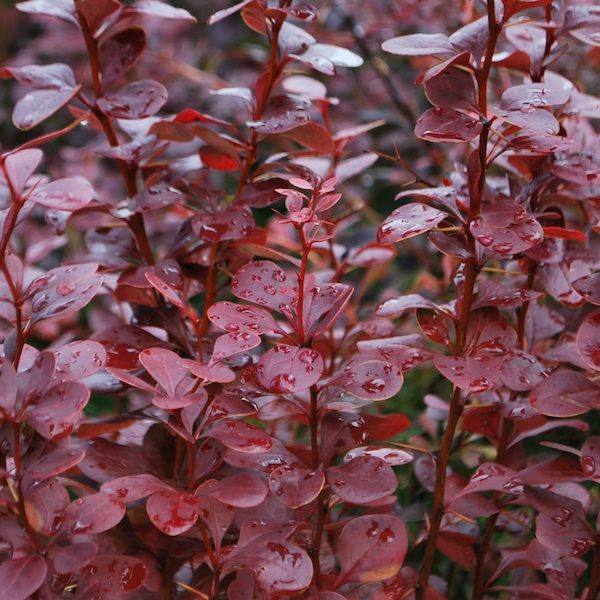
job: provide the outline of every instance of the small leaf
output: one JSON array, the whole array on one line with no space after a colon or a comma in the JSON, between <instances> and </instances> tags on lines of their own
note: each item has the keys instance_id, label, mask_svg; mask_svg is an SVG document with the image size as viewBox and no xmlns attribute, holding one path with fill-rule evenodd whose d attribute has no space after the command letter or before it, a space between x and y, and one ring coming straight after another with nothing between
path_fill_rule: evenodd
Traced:
<instances>
[{"instance_id":1,"label":"small leaf","mask_svg":"<svg viewBox=\"0 0 600 600\"><path fill-rule=\"evenodd\" d=\"M141 559L128 556L123 556L111 554L103 554L95 557L81 570L78 582L78 593L88 594L84 597L91 598L98 595L108 598L118 597L135 591L142 587L148 576L148 569ZM85 590L90 590L89 595Z\"/></svg>"},{"instance_id":2,"label":"small leaf","mask_svg":"<svg viewBox=\"0 0 600 600\"><path fill-rule=\"evenodd\" d=\"M98 549L97 545L91 542L81 542L65 546L58 547L54 550L53 563L54 568L57 573L63 575L71 573L79 573L83 567L91 561L96 554Z\"/></svg>"},{"instance_id":3,"label":"small leaf","mask_svg":"<svg viewBox=\"0 0 600 600\"><path fill-rule=\"evenodd\" d=\"M113 495L124 503L134 502L160 491L173 491L172 487L155 476L151 474L144 473L115 478L105 483L101 487L101 492Z\"/></svg>"},{"instance_id":4,"label":"small leaf","mask_svg":"<svg viewBox=\"0 0 600 600\"><path fill-rule=\"evenodd\" d=\"M559 106L564 104L569 100L570 92L562 88L545 83L527 83L508 88L503 93L501 99L502 108L508 110L520 110L524 108L535 107L546 107Z\"/></svg>"},{"instance_id":5,"label":"small leaf","mask_svg":"<svg viewBox=\"0 0 600 600\"><path fill-rule=\"evenodd\" d=\"M22 67L14 67L8 66L0 68L0 78L8 76L13 78L20 83L24 85L29 85L37 89L52 89L56 90L65 89L72 89L77 86L72 69L68 65L60 63L55 64L35 65L30 65Z\"/></svg>"},{"instance_id":6,"label":"small leaf","mask_svg":"<svg viewBox=\"0 0 600 600\"><path fill-rule=\"evenodd\" d=\"M378 401L390 398L399 392L403 384L403 376L397 366L390 362L374 360L351 365L347 367L342 375L334 379L330 384L341 387L351 394L364 400Z\"/></svg>"}]
</instances>

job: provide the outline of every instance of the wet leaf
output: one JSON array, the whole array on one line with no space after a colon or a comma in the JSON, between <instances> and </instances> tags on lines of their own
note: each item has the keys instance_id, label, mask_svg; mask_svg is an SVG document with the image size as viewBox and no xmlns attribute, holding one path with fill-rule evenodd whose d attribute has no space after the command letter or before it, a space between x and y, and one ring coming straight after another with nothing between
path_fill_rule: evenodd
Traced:
<instances>
[{"instance_id":1,"label":"wet leaf","mask_svg":"<svg viewBox=\"0 0 600 600\"><path fill-rule=\"evenodd\" d=\"M357 517L349 521L343 528L338 540L337 546L341 564L341 571L338 582L369 582L382 581L394 576L401 569L407 550L407 532L404 523L397 517L390 515L379 515L375 514Z\"/></svg>"},{"instance_id":2,"label":"wet leaf","mask_svg":"<svg viewBox=\"0 0 600 600\"><path fill-rule=\"evenodd\" d=\"M417 121L415 127L415 135L420 138L428 141L444 143L461 143L472 140L480 134L482 127L481 122L465 114L450 108L436 108L427 110Z\"/></svg>"},{"instance_id":3,"label":"wet leaf","mask_svg":"<svg viewBox=\"0 0 600 600\"><path fill-rule=\"evenodd\" d=\"M265 352L261 357L257 366L257 373L259 381L267 389L278 394L297 393L307 389L318 381L324 369L322 356L315 350L308 348L297 347L279 344L273 348Z\"/></svg>"},{"instance_id":4,"label":"wet leaf","mask_svg":"<svg viewBox=\"0 0 600 600\"><path fill-rule=\"evenodd\" d=\"M0 588L7 599L14 600L29 600L44 582L47 572L47 568L46 561L41 556L35 555L31 555L23 557L7 560L0 565Z\"/></svg>"},{"instance_id":5,"label":"wet leaf","mask_svg":"<svg viewBox=\"0 0 600 600\"><path fill-rule=\"evenodd\" d=\"M115 81L135 65L140 58L146 46L146 39L144 31L136 27L132 27L118 32L110 37L103 39L98 48L98 53L102 74L102 79L103 87L107 88Z\"/></svg>"},{"instance_id":6,"label":"wet leaf","mask_svg":"<svg viewBox=\"0 0 600 600\"><path fill-rule=\"evenodd\" d=\"M319 495L325 483L324 473L320 470L313 471L308 469L299 463L294 463L289 465L283 465L276 468L272 471L269 477L269 485L271 492L290 508L298 508L308 504L315 500Z\"/></svg>"},{"instance_id":7,"label":"wet leaf","mask_svg":"<svg viewBox=\"0 0 600 600\"><path fill-rule=\"evenodd\" d=\"M164 85L152 80L144 80L131 83L122 88L118 92L107 94L97 100L97 105L102 112L113 117L123 119L140 119L152 116L157 113L167 101L168 93Z\"/></svg>"},{"instance_id":8,"label":"wet leaf","mask_svg":"<svg viewBox=\"0 0 600 600\"><path fill-rule=\"evenodd\" d=\"M64 520L61 526L62 531L70 535L86 535L95 534L110 530L120 522L125 514L125 504L114 495L106 493L100 493L82 497L70 503L64 511Z\"/></svg>"},{"instance_id":9,"label":"wet leaf","mask_svg":"<svg viewBox=\"0 0 600 600\"><path fill-rule=\"evenodd\" d=\"M333 492L337 494L343 501L353 504L362 505L378 500L394 493L397 487L398 483L395 473L386 461L376 457L367 455L363 455L352 459L348 462L338 467L330 467L326 470L327 480Z\"/></svg>"},{"instance_id":10,"label":"wet leaf","mask_svg":"<svg viewBox=\"0 0 600 600\"><path fill-rule=\"evenodd\" d=\"M383 42L382 47L383 50L392 54L407 56L420 56L457 54L457 50L452 44L447 36L438 33L432 34L425 34L420 33L396 37Z\"/></svg>"},{"instance_id":11,"label":"wet leaf","mask_svg":"<svg viewBox=\"0 0 600 600\"><path fill-rule=\"evenodd\" d=\"M192 494L174 490L170 491L163 491L153 494L146 503L146 510L150 519L157 529L169 536L178 536L191 529L194 525L198 517L200 508L199 507L198 498Z\"/></svg>"},{"instance_id":12,"label":"wet leaf","mask_svg":"<svg viewBox=\"0 0 600 600\"><path fill-rule=\"evenodd\" d=\"M600 312L596 311L586 317L580 326L577 335L577 349L580 356L591 369L600 370Z\"/></svg>"},{"instance_id":13,"label":"wet leaf","mask_svg":"<svg viewBox=\"0 0 600 600\"><path fill-rule=\"evenodd\" d=\"M66 211L75 211L87 205L93 198L95 194L92 185L84 178L79 176L56 180L46 185L36 188L30 198L33 201L46 207Z\"/></svg>"},{"instance_id":14,"label":"wet leaf","mask_svg":"<svg viewBox=\"0 0 600 600\"><path fill-rule=\"evenodd\" d=\"M418 203L409 203L393 211L384 221L378 231L378 241L382 243L389 243L398 242L426 232L436 227L442 221L448 217L448 214L424 204Z\"/></svg>"},{"instance_id":15,"label":"wet leaf","mask_svg":"<svg viewBox=\"0 0 600 600\"><path fill-rule=\"evenodd\" d=\"M598 410L600 406L599 387L577 371L561 370L553 373L533 389L530 396L530 403L538 412L547 416L558 417L569 417L581 415L590 410Z\"/></svg>"}]
</instances>

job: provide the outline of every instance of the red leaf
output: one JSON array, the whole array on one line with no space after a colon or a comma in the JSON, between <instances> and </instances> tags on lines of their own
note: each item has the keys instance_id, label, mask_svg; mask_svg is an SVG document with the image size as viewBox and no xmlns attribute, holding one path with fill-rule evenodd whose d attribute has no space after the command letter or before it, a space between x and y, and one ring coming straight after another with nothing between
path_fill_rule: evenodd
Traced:
<instances>
[{"instance_id":1,"label":"red leaf","mask_svg":"<svg viewBox=\"0 0 600 600\"><path fill-rule=\"evenodd\" d=\"M391 414L379 415L365 414L364 418L367 425L370 440L381 441L388 440L394 437L409 427L411 423L409 418L402 414L395 414Z\"/></svg>"},{"instance_id":2,"label":"red leaf","mask_svg":"<svg viewBox=\"0 0 600 600\"><path fill-rule=\"evenodd\" d=\"M213 148L206 146L199 150L200 157L202 161L202 165L213 170L224 171L235 171L240 169L240 163L232 157Z\"/></svg>"},{"instance_id":3,"label":"red leaf","mask_svg":"<svg viewBox=\"0 0 600 600\"><path fill-rule=\"evenodd\" d=\"M53 0L50 2L47 0L28 0L28 1L16 3L16 7L21 11L27 13L45 15L55 17L74 25L79 26L77 18L75 14L74 3L69 0Z\"/></svg>"},{"instance_id":4,"label":"red leaf","mask_svg":"<svg viewBox=\"0 0 600 600\"><path fill-rule=\"evenodd\" d=\"M87 594L83 597L93 598L99 595L103 597L113 597L134 592L140 588L146 580L148 575L148 569L142 560L133 557L108 554L97 556L81 570L78 583L78 593Z\"/></svg>"},{"instance_id":5,"label":"red leaf","mask_svg":"<svg viewBox=\"0 0 600 600\"><path fill-rule=\"evenodd\" d=\"M59 574L79 573L83 567L93 559L96 554L98 549L97 545L91 542L81 542L66 546L57 547L54 551L53 562L54 570Z\"/></svg>"},{"instance_id":6,"label":"red leaf","mask_svg":"<svg viewBox=\"0 0 600 600\"><path fill-rule=\"evenodd\" d=\"M300 96L288 95L281 95L271 97L260 120L253 122L247 124L261 134L280 134L293 129L310 121L310 115L307 110L310 105L309 100Z\"/></svg>"},{"instance_id":7,"label":"red leaf","mask_svg":"<svg viewBox=\"0 0 600 600\"><path fill-rule=\"evenodd\" d=\"M424 86L427 97L432 104L439 108L450 108L471 111L477 110L476 85L474 78L471 72L454 66L449 67L426 81Z\"/></svg>"},{"instance_id":8,"label":"red leaf","mask_svg":"<svg viewBox=\"0 0 600 600\"><path fill-rule=\"evenodd\" d=\"M600 311L596 311L586 317L580 326L577 335L577 349L580 356L591 369L600 370Z\"/></svg>"},{"instance_id":9,"label":"red leaf","mask_svg":"<svg viewBox=\"0 0 600 600\"><path fill-rule=\"evenodd\" d=\"M422 139L434 142L455 143L462 143L473 139L480 134L482 127L482 123L478 120L450 108L436 108L427 110L417 121L415 127L415 135Z\"/></svg>"},{"instance_id":10,"label":"red leaf","mask_svg":"<svg viewBox=\"0 0 600 600\"><path fill-rule=\"evenodd\" d=\"M257 366L257 375L261 385L273 392L281 394L290 393L297 393L307 389L318 381L323 371L324 366L322 357L316 350L279 344L262 355Z\"/></svg>"},{"instance_id":11,"label":"red leaf","mask_svg":"<svg viewBox=\"0 0 600 600\"><path fill-rule=\"evenodd\" d=\"M25 477L30 478L35 481L42 481L68 470L81 462L86 453L81 449L69 448L59 448L42 456L28 466L25 472Z\"/></svg>"},{"instance_id":12,"label":"red leaf","mask_svg":"<svg viewBox=\"0 0 600 600\"><path fill-rule=\"evenodd\" d=\"M299 463L294 463L290 465L283 465L278 467L271 472L269 479L269 486L272 492L276 496L285 504L291 508L299 508L312 502L318 497L325 483L325 478L322 470L312 471L306 468Z\"/></svg>"},{"instance_id":13,"label":"red leaf","mask_svg":"<svg viewBox=\"0 0 600 600\"><path fill-rule=\"evenodd\" d=\"M447 36L438 33L432 34L419 34L407 35L393 38L383 42L382 47L383 50L392 54L407 56L418 56L441 55L456 54L457 50L452 44Z\"/></svg>"},{"instance_id":14,"label":"red leaf","mask_svg":"<svg viewBox=\"0 0 600 600\"><path fill-rule=\"evenodd\" d=\"M145 330L138 327L123 324L104 329L94 334L91 339L97 341L105 348L107 356L107 366L120 369L130 369L139 368L138 357L141 351L149 348L164 347L170 346Z\"/></svg>"},{"instance_id":15,"label":"red leaf","mask_svg":"<svg viewBox=\"0 0 600 600\"><path fill-rule=\"evenodd\" d=\"M219 481L209 481L202 485L196 492L197 495L210 495L225 504L237 507L246 508L257 506L263 502L269 490L260 478L256 475L248 473L237 473L239 474L230 475Z\"/></svg>"},{"instance_id":16,"label":"red leaf","mask_svg":"<svg viewBox=\"0 0 600 600\"><path fill-rule=\"evenodd\" d=\"M271 448L273 444L270 436L260 429L243 421L228 420L218 424L207 432L204 436L213 438L219 441L227 448L241 452L254 454L268 452Z\"/></svg>"},{"instance_id":17,"label":"red leaf","mask_svg":"<svg viewBox=\"0 0 600 600\"><path fill-rule=\"evenodd\" d=\"M447 213L441 211L421 203L409 203L393 211L384 221L378 231L378 241L382 243L397 242L426 232L436 227L442 221L448 217Z\"/></svg>"},{"instance_id":18,"label":"red leaf","mask_svg":"<svg viewBox=\"0 0 600 600\"><path fill-rule=\"evenodd\" d=\"M236 304L229 302L217 302L209 307L207 312L210 320L218 327L226 331L233 333L243 332L258 335L279 330L276 322L269 312L260 308Z\"/></svg>"},{"instance_id":19,"label":"red leaf","mask_svg":"<svg viewBox=\"0 0 600 600\"><path fill-rule=\"evenodd\" d=\"M54 352L56 361L55 374L63 381L77 381L85 379L97 372L106 364L106 352L100 343L88 340L72 342L61 347Z\"/></svg>"},{"instance_id":20,"label":"red leaf","mask_svg":"<svg viewBox=\"0 0 600 600\"><path fill-rule=\"evenodd\" d=\"M170 491L164 491L156 493L149 498L146 505L146 510L151 521L160 531L169 536L178 536L184 533L193 527L198 517L200 508L197 497L189 493L185 493L175 490Z\"/></svg>"},{"instance_id":21,"label":"red leaf","mask_svg":"<svg viewBox=\"0 0 600 600\"><path fill-rule=\"evenodd\" d=\"M28 179L32 175L39 164L43 156L42 150L37 149L27 149L9 154L4 161L4 167L9 180L16 194L21 194ZM3 172L0 176L3 181Z\"/></svg>"},{"instance_id":22,"label":"red leaf","mask_svg":"<svg viewBox=\"0 0 600 600\"><path fill-rule=\"evenodd\" d=\"M583 375L575 371L561 370L553 373L533 389L530 396L530 403L541 414L554 417L571 417L580 415L592 410L600 410L600 390L599 386L591 382Z\"/></svg>"},{"instance_id":23,"label":"red leaf","mask_svg":"<svg viewBox=\"0 0 600 600\"><path fill-rule=\"evenodd\" d=\"M573 282L573 288L588 302L595 305L600 306L600 272L598 272L578 279Z\"/></svg>"},{"instance_id":24,"label":"red leaf","mask_svg":"<svg viewBox=\"0 0 600 600\"><path fill-rule=\"evenodd\" d=\"M394 493L398 484L396 476L389 464L383 460L372 456L366 456L357 457L338 467L330 467L326 470L327 480L333 492L346 502L359 505L369 503Z\"/></svg>"},{"instance_id":25,"label":"red leaf","mask_svg":"<svg viewBox=\"0 0 600 600\"><path fill-rule=\"evenodd\" d=\"M97 106L104 113L113 117L123 119L140 119L152 116L157 113L167 100L168 93L165 87L158 82L151 80L144 80L131 83L116 92L98 99Z\"/></svg>"},{"instance_id":26,"label":"red leaf","mask_svg":"<svg viewBox=\"0 0 600 600\"><path fill-rule=\"evenodd\" d=\"M78 0L76 7L77 13L79 17L84 19L92 33L96 32L110 16L121 8L121 3L116 0Z\"/></svg>"},{"instance_id":27,"label":"red leaf","mask_svg":"<svg viewBox=\"0 0 600 600\"><path fill-rule=\"evenodd\" d=\"M305 551L298 546L275 537L270 532L257 537L239 551L233 551L226 560L225 565L228 570L236 570L241 567L253 570L257 579L264 588L273 595L295 595L303 591L309 586L313 576L312 562Z\"/></svg>"},{"instance_id":28,"label":"red leaf","mask_svg":"<svg viewBox=\"0 0 600 600\"><path fill-rule=\"evenodd\" d=\"M114 495L106 493L99 493L80 498L70 503L64 511L64 520L61 527L62 531L68 534L86 535L95 534L110 530L120 522L125 514L125 504Z\"/></svg>"},{"instance_id":29,"label":"red leaf","mask_svg":"<svg viewBox=\"0 0 600 600\"><path fill-rule=\"evenodd\" d=\"M518 495L522 494L524 490L524 484L518 477L517 473L508 467L494 463L483 463L477 469L470 479L469 483L449 500L453 502L457 499L467 494L489 491L496 491Z\"/></svg>"},{"instance_id":30,"label":"red leaf","mask_svg":"<svg viewBox=\"0 0 600 600\"><path fill-rule=\"evenodd\" d=\"M566 103L569 100L570 92L560 87L545 83L527 83L508 88L503 93L501 99L502 108L509 110L520 110L524 108L535 107L544 107L559 106Z\"/></svg>"},{"instance_id":31,"label":"red leaf","mask_svg":"<svg viewBox=\"0 0 600 600\"><path fill-rule=\"evenodd\" d=\"M332 381L329 385L335 385L343 388L348 392L360 399L376 401L390 398L399 392L403 384L403 377L398 367L389 362L377 361L368 361L348 366L343 374Z\"/></svg>"},{"instance_id":32,"label":"red leaf","mask_svg":"<svg viewBox=\"0 0 600 600\"><path fill-rule=\"evenodd\" d=\"M211 364L219 362L225 359L240 353L245 352L260 345L261 341L260 337L253 333L237 332L235 333L227 333L218 337L215 342L212 356L210 360Z\"/></svg>"},{"instance_id":33,"label":"red leaf","mask_svg":"<svg viewBox=\"0 0 600 600\"><path fill-rule=\"evenodd\" d=\"M173 491L172 487L155 476L150 474L136 474L122 477L118 477L107 482L101 486L101 492L114 495L124 503L133 502L161 491Z\"/></svg>"},{"instance_id":34,"label":"red leaf","mask_svg":"<svg viewBox=\"0 0 600 600\"><path fill-rule=\"evenodd\" d=\"M111 37L103 39L98 48L98 53L102 74L102 82L105 89L136 64L140 58L146 46L146 37L144 31L139 28L135 27L120 31Z\"/></svg>"},{"instance_id":35,"label":"red leaf","mask_svg":"<svg viewBox=\"0 0 600 600\"><path fill-rule=\"evenodd\" d=\"M52 387L26 414L27 423L41 435L48 439L58 439L69 435L81 417L83 409L86 405L90 397L90 390L82 383L66 381Z\"/></svg>"},{"instance_id":36,"label":"red leaf","mask_svg":"<svg viewBox=\"0 0 600 600\"><path fill-rule=\"evenodd\" d=\"M80 86L73 88L66 88L58 90L48 89L41 89L32 91L28 93L16 103L12 116L12 120L16 127L22 130L27 130L31 129L49 117L69 102L74 95L79 91Z\"/></svg>"},{"instance_id":37,"label":"red leaf","mask_svg":"<svg viewBox=\"0 0 600 600\"><path fill-rule=\"evenodd\" d=\"M72 70L68 65L60 63L55 64L35 65L31 65L20 67L15 67L7 66L0 68L0 78L12 77L21 84L29 85L37 89L53 89L58 90L68 88L74 89L77 84Z\"/></svg>"},{"instance_id":38,"label":"red leaf","mask_svg":"<svg viewBox=\"0 0 600 600\"><path fill-rule=\"evenodd\" d=\"M397 517L390 515L379 515L375 514L357 517L350 520L344 527L339 537L337 545L341 566L341 572L337 583L338 587L343 582L369 582L382 581L394 576L401 569L407 550L407 532L404 523Z\"/></svg>"},{"instance_id":39,"label":"red leaf","mask_svg":"<svg viewBox=\"0 0 600 600\"><path fill-rule=\"evenodd\" d=\"M590 436L584 443L581 450L581 467L584 474L587 478L600 483L600 436Z\"/></svg>"},{"instance_id":40,"label":"red leaf","mask_svg":"<svg viewBox=\"0 0 600 600\"><path fill-rule=\"evenodd\" d=\"M47 565L45 560L41 556L33 555L9 560L0 565L0 589L7 600L29 600L44 582L46 578L47 570Z\"/></svg>"},{"instance_id":41,"label":"red leaf","mask_svg":"<svg viewBox=\"0 0 600 600\"><path fill-rule=\"evenodd\" d=\"M186 10L182 8L175 7L163 2L156 0L136 0L132 7L134 11L146 15L167 19L186 20L186 21L197 22L197 19Z\"/></svg>"}]
</instances>

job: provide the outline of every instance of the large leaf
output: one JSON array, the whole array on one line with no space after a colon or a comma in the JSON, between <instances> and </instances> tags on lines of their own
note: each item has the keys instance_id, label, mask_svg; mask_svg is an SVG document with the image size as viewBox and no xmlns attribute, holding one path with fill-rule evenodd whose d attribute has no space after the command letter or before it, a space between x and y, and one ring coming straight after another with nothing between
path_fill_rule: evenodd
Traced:
<instances>
[{"instance_id":1,"label":"large leaf","mask_svg":"<svg viewBox=\"0 0 600 600\"><path fill-rule=\"evenodd\" d=\"M125 514L125 505L116 495L105 493L88 495L73 501L64 511L64 520L60 529L68 534L87 535L100 533L112 529L121 521Z\"/></svg>"},{"instance_id":2,"label":"large leaf","mask_svg":"<svg viewBox=\"0 0 600 600\"><path fill-rule=\"evenodd\" d=\"M212 304L207 311L209 319L218 327L226 331L233 333L242 332L261 335L260 334L273 332L278 330L277 323L270 313L264 309L243 305L236 304L224 301Z\"/></svg>"},{"instance_id":3,"label":"large leaf","mask_svg":"<svg viewBox=\"0 0 600 600\"><path fill-rule=\"evenodd\" d=\"M407 550L407 532L404 523L397 517L390 515L381 515L376 514L357 517L350 520L344 527L339 537L337 545L341 568L338 585L344 582L369 582L382 581L394 576L401 569Z\"/></svg>"},{"instance_id":4,"label":"large leaf","mask_svg":"<svg viewBox=\"0 0 600 600\"><path fill-rule=\"evenodd\" d=\"M451 108L435 108L427 111L417 120L415 127L415 135L422 139L434 142L455 143L460 143L472 140L480 134L482 127L482 123L478 120L457 111Z\"/></svg>"},{"instance_id":5,"label":"large leaf","mask_svg":"<svg viewBox=\"0 0 600 600\"><path fill-rule=\"evenodd\" d=\"M102 83L105 88L129 70L140 58L145 48L146 42L145 32L139 28L135 27L120 31L111 37L103 39L98 48L99 59L102 72Z\"/></svg>"},{"instance_id":6,"label":"large leaf","mask_svg":"<svg viewBox=\"0 0 600 600\"><path fill-rule=\"evenodd\" d=\"M309 388L319 380L324 368L323 360L318 351L312 349L280 344L264 353L261 357L257 366L257 373L260 383L269 390L276 393L297 393Z\"/></svg>"},{"instance_id":7,"label":"large leaf","mask_svg":"<svg viewBox=\"0 0 600 600\"><path fill-rule=\"evenodd\" d=\"M577 335L577 346L578 352L581 357L589 367L595 370L600 370L600 312L598 311L587 316L579 328Z\"/></svg>"},{"instance_id":8,"label":"large leaf","mask_svg":"<svg viewBox=\"0 0 600 600\"><path fill-rule=\"evenodd\" d=\"M269 479L269 485L271 490L283 503L292 508L298 508L307 504L315 500L319 495L325 483L325 477L321 470L313 471L308 469L299 463L294 463L290 465L283 465L276 468L271 472Z\"/></svg>"},{"instance_id":9,"label":"large leaf","mask_svg":"<svg viewBox=\"0 0 600 600\"><path fill-rule=\"evenodd\" d=\"M561 370L553 373L534 388L530 394L530 404L541 414L554 417L571 417L580 415L592 410L600 410L600 387L578 372L567 370Z\"/></svg>"},{"instance_id":10,"label":"large leaf","mask_svg":"<svg viewBox=\"0 0 600 600\"><path fill-rule=\"evenodd\" d=\"M115 93L106 94L97 100L97 107L106 114L119 119L140 119L152 116L160 110L167 100L168 93L165 87L158 82L151 80L143 80L130 83Z\"/></svg>"},{"instance_id":11,"label":"large leaf","mask_svg":"<svg viewBox=\"0 0 600 600\"><path fill-rule=\"evenodd\" d=\"M338 467L329 467L326 472L328 482L332 490L343 500L348 503L360 505L369 503L394 493L397 487L398 482L393 470L385 460L372 456L364 455L353 459Z\"/></svg>"},{"instance_id":12,"label":"large leaf","mask_svg":"<svg viewBox=\"0 0 600 600\"><path fill-rule=\"evenodd\" d=\"M418 56L441 55L456 54L457 50L452 44L447 36L439 33L431 34L425 34L419 33L392 38L382 43L383 50L392 54L408 56Z\"/></svg>"},{"instance_id":13,"label":"large leaf","mask_svg":"<svg viewBox=\"0 0 600 600\"><path fill-rule=\"evenodd\" d=\"M78 91L80 86L73 88L65 88L57 90L51 89L40 89L29 92L15 104L12 116L12 120L16 127L22 130L27 130L31 129L49 117L70 101Z\"/></svg>"},{"instance_id":14,"label":"large leaf","mask_svg":"<svg viewBox=\"0 0 600 600\"><path fill-rule=\"evenodd\" d=\"M134 557L111 554L96 555L81 571L78 582L78 592L83 592L82 597L91 598L95 597L108 598L114 598L138 590L144 583L148 575L148 569L143 560Z\"/></svg>"},{"instance_id":15,"label":"large leaf","mask_svg":"<svg viewBox=\"0 0 600 600\"><path fill-rule=\"evenodd\" d=\"M341 387L351 394L362 399L376 401L390 398L399 392L403 384L403 377L398 367L391 362L374 360L349 365L341 376L334 379L330 384Z\"/></svg>"},{"instance_id":16,"label":"large leaf","mask_svg":"<svg viewBox=\"0 0 600 600\"><path fill-rule=\"evenodd\" d=\"M228 420L220 423L208 431L205 435L221 442L226 448L240 452L253 454L268 452L273 445L271 437L262 430L257 427L243 421Z\"/></svg>"},{"instance_id":17,"label":"large leaf","mask_svg":"<svg viewBox=\"0 0 600 600\"><path fill-rule=\"evenodd\" d=\"M7 600L29 600L44 582L46 577L47 569L46 561L40 556L34 555L7 560L0 565L0 585L1 595Z\"/></svg>"},{"instance_id":18,"label":"large leaf","mask_svg":"<svg viewBox=\"0 0 600 600\"><path fill-rule=\"evenodd\" d=\"M170 536L177 536L183 534L194 526L199 514L199 507L198 498L192 494L174 490L170 491L163 491L156 493L149 498L146 505L146 510L151 521L160 531Z\"/></svg>"},{"instance_id":19,"label":"large leaf","mask_svg":"<svg viewBox=\"0 0 600 600\"><path fill-rule=\"evenodd\" d=\"M50 439L61 438L69 435L82 416L82 412L90 397L90 390L84 385L77 382L65 381L53 387L32 407L28 411L26 415L27 423L45 438Z\"/></svg>"},{"instance_id":20,"label":"large leaf","mask_svg":"<svg viewBox=\"0 0 600 600\"><path fill-rule=\"evenodd\" d=\"M420 203L409 203L393 211L384 221L378 231L378 240L382 243L391 243L400 241L426 232L436 227L442 221L449 216L448 214L424 204Z\"/></svg>"},{"instance_id":21,"label":"large leaf","mask_svg":"<svg viewBox=\"0 0 600 600\"><path fill-rule=\"evenodd\" d=\"M83 177L76 176L57 180L46 185L36 188L30 198L33 201L46 207L58 210L69 211L75 211L87 205L94 198L94 190L90 183Z\"/></svg>"}]
</instances>

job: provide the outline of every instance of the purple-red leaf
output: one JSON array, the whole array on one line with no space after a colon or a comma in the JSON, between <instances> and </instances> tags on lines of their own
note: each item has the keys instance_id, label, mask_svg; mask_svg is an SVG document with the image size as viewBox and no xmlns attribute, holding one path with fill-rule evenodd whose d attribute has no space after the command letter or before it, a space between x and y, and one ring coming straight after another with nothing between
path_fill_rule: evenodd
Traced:
<instances>
[{"instance_id":1,"label":"purple-red leaf","mask_svg":"<svg viewBox=\"0 0 600 600\"><path fill-rule=\"evenodd\" d=\"M378 231L378 240L382 243L391 243L400 241L426 232L434 228L442 221L448 217L448 214L424 204L420 203L409 203L393 211L384 221Z\"/></svg>"},{"instance_id":2,"label":"purple-red leaf","mask_svg":"<svg viewBox=\"0 0 600 600\"><path fill-rule=\"evenodd\" d=\"M345 502L360 505L369 503L394 493L398 484L396 476L387 462L374 456L363 455L355 458L338 467L329 467L326 472L328 482L332 490Z\"/></svg>"},{"instance_id":3,"label":"purple-red leaf","mask_svg":"<svg viewBox=\"0 0 600 600\"><path fill-rule=\"evenodd\" d=\"M401 569L407 550L407 532L404 523L396 516L375 514L357 517L350 520L342 530L337 543L338 552L341 564L341 572L338 580L338 584L349 581L366 583L386 580L395 575Z\"/></svg>"},{"instance_id":4,"label":"purple-red leaf","mask_svg":"<svg viewBox=\"0 0 600 600\"><path fill-rule=\"evenodd\" d=\"M272 492L276 496L285 504L291 508L298 508L307 504L315 500L321 492L325 482L325 477L321 470L313 471L308 469L299 463L294 463L290 465L283 465L278 467L271 472L269 479L269 486Z\"/></svg>"},{"instance_id":5,"label":"purple-red leaf","mask_svg":"<svg viewBox=\"0 0 600 600\"><path fill-rule=\"evenodd\" d=\"M170 536L177 536L184 533L193 527L199 515L199 507L198 498L192 494L174 490L170 491L163 491L156 493L149 498L146 505L146 510L151 521L160 531Z\"/></svg>"},{"instance_id":6,"label":"purple-red leaf","mask_svg":"<svg viewBox=\"0 0 600 600\"><path fill-rule=\"evenodd\" d=\"M482 123L478 120L457 111L451 108L433 108L425 112L417 121L415 127L415 135L422 139L434 142L455 143L462 143L473 139L480 134L482 127Z\"/></svg>"},{"instance_id":7,"label":"purple-red leaf","mask_svg":"<svg viewBox=\"0 0 600 600\"><path fill-rule=\"evenodd\" d=\"M439 55L458 54L457 50L452 44L447 36L438 33L432 34L425 34L419 33L392 38L382 43L383 50L392 54L407 56L420 56Z\"/></svg>"},{"instance_id":8,"label":"purple-red leaf","mask_svg":"<svg viewBox=\"0 0 600 600\"><path fill-rule=\"evenodd\" d=\"M136 27L120 31L111 37L103 40L98 47L98 53L102 74L102 79L103 87L106 88L113 82L130 69L140 58L146 46L146 39L144 31L139 28Z\"/></svg>"},{"instance_id":9,"label":"purple-red leaf","mask_svg":"<svg viewBox=\"0 0 600 600\"><path fill-rule=\"evenodd\" d=\"M226 331L233 333L243 332L258 335L279 330L275 320L269 312L260 308L236 304L224 301L225 302L218 302L210 306L207 312L210 320L218 327Z\"/></svg>"},{"instance_id":10,"label":"purple-red leaf","mask_svg":"<svg viewBox=\"0 0 600 600\"><path fill-rule=\"evenodd\" d=\"M312 349L279 344L262 355L257 367L257 373L260 383L269 390L276 393L296 393L307 389L318 381L324 369L323 359L317 351Z\"/></svg>"},{"instance_id":11,"label":"purple-red leaf","mask_svg":"<svg viewBox=\"0 0 600 600\"><path fill-rule=\"evenodd\" d=\"M44 186L36 188L30 199L35 202L49 208L66 211L75 211L87 205L94 198L94 190L90 183L83 177L76 176L63 179L56 180Z\"/></svg>"},{"instance_id":12,"label":"purple-red leaf","mask_svg":"<svg viewBox=\"0 0 600 600\"><path fill-rule=\"evenodd\" d=\"M64 520L61 527L62 531L70 535L75 534L97 534L112 529L120 522L125 514L125 505L116 495L105 493L99 493L80 498L70 503L64 511Z\"/></svg>"},{"instance_id":13,"label":"purple-red leaf","mask_svg":"<svg viewBox=\"0 0 600 600\"><path fill-rule=\"evenodd\" d=\"M97 105L105 114L122 119L140 119L152 116L160 110L167 100L168 93L165 87L158 82L151 80L143 80L131 83L122 88L118 92L107 94L103 97L98 99Z\"/></svg>"},{"instance_id":14,"label":"purple-red leaf","mask_svg":"<svg viewBox=\"0 0 600 600\"><path fill-rule=\"evenodd\" d=\"M571 417L580 415L592 410L600 410L600 386L590 381L583 375L575 371L561 370L553 373L534 388L530 394L530 404L541 414L554 417Z\"/></svg>"},{"instance_id":15,"label":"purple-red leaf","mask_svg":"<svg viewBox=\"0 0 600 600\"><path fill-rule=\"evenodd\" d=\"M8 600L27 600L33 596L43 583L46 577L47 571L47 565L45 560L40 556L34 555L6 560L0 567L0 586L1 594Z\"/></svg>"},{"instance_id":16,"label":"purple-red leaf","mask_svg":"<svg viewBox=\"0 0 600 600\"><path fill-rule=\"evenodd\" d=\"M262 430L243 421L228 420L220 423L208 431L205 435L221 442L226 448L240 452L254 454L268 452L271 448L273 444L271 437Z\"/></svg>"},{"instance_id":17,"label":"purple-red leaf","mask_svg":"<svg viewBox=\"0 0 600 600\"><path fill-rule=\"evenodd\" d=\"M596 311L586 317L586 318L580 326L577 335L577 349L580 356L591 369L600 370L600 312Z\"/></svg>"}]
</instances>

